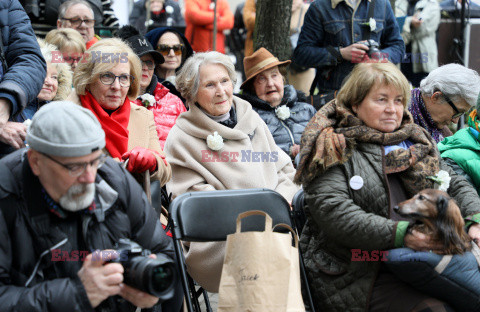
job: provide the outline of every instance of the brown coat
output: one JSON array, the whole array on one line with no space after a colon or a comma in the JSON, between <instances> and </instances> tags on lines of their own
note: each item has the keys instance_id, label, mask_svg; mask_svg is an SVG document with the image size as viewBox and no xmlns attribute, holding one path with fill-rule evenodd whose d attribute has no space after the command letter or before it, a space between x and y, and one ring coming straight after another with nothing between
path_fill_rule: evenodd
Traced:
<instances>
[{"instance_id":1,"label":"brown coat","mask_svg":"<svg viewBox=\"0 0 480 312\"><path fill-rule=\"evenodd\" d=\"M155 151L163 156L165 155L160 146L154 122L153 113L144 107L136 105L135 103L131 103L131 107L129 123L127 128L129 132L128 151L132 150L135 147L144 147ZM159 180L162 186L170 180L172 174L170 165L166 165L160 156L156 155L157 161L157 171L151 175L151 180ZM80 98L76 93L72 92L67 100L79 105L81 105ZM110 154L106 148L104 149L105 154L110 155Z\"/></svg>"},{"instance_id":2,"label":"brown coat","mask_svg":"<svg viewBox=\"0 0 480 312\"><path fill-rule=\"evenodd\" d=\"M246 0L245 5L243 11L243 18L245 26L247 30L247 34L245 42L245 48L244 53L245 57L250 56L253 52L253 34L255 26L256 8L256 0Z\"/></svg>"}]
</instances>

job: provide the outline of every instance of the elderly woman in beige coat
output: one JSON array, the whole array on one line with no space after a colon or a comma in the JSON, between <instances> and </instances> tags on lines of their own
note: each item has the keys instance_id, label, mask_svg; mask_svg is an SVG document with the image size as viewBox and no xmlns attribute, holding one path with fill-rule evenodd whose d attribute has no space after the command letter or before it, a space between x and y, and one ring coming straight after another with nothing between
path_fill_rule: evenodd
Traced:
<instances>
[{"instance_id":1,"label":"elderly woman in beige coat","mask_svg":"<svg viewBox=\"0 0 480 312\"><path fill-rule=\"evenodd\" d=\"M217 52L196 53L188 59L176 79L177 87L187 101L190 110L179 116L166 141L165 148L167 159L174 173L171 180L166 187L175 197L185 192L233 189L268 188L279 192L290 202L299 187L292 182L294 170L289 156L277 147L265 123L252 109L249 103L233 96L233 87L236 80L234 66L228 57ZM219 284L224 255L224 242L209 242L205 243L191 243L187 249L186 260L190 275L209 292L218 292Z\"/></svg>"},{"instance_id":2,"label":"elderly woman in beige coat","mask_svg":"<svg viewBox=\"0 0 480 312\"><path fill-rule=\"evenodd\" d=\"M158 139L153 114L145 108L132 103L137 97L140 91L141 71L141 65L140 60L130 47L119 39L113 38L101 40L90 48L76 67L73 78L73 83L75 90L68 99L92 111L99 120L106 135L106 143L105 152L116 159L125 161L127 171L136 174L142 174L149 170L152 180L159 180L162 186L171 178L171 169L166 160Z\"/></svg>"}]
</instances>

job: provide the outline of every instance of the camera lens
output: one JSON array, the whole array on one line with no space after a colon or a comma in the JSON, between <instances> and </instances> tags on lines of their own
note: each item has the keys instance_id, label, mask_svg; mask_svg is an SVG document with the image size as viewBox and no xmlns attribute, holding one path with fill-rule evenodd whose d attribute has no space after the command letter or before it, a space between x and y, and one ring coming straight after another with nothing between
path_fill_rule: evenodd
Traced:
<instances>
[{"instance_id":1,"label":"camera lens","mask_svg":"<svg viewBox=\"0 0 480 312\"><path fill-rule=\"evenodd\" d=\"M151 281L152 281L152 288L157 292L162 292L172 285L174 276L172 270L172 268L168 266L158 266L153 269Z\"/></svg>"},{"instance_id":2,"label":"camera lens","mask_svg":"<svg viewBox=\"0 0 480 312\"><path fill-rule=\"evenodd\" d=\"M124 269L124 282L126 284L160 298L162 301L170 299L173 295L173 283L175 278L174 265L173 261L165 256L154 259L143 256L135 256L123 263Z\"/></svg>"}]
</instances>

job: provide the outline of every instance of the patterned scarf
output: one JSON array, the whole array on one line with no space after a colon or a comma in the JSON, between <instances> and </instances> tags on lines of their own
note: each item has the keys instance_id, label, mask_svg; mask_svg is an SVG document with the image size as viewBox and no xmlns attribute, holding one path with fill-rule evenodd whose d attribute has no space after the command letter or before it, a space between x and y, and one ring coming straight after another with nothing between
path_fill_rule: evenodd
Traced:
<instances>
[{"instance_id":1,"label":"patterned scarf","mask_svg":"<svg viewBox=\"0 0 480 312\"><path fill-rule=\"evenodd\" d=\"M437 143L444 139L442 132L442 130L437 128L431 116L426 109L425 104L421 95L420 89L416 88L411 91L411 102L409 110L413 117L414 122L427 130L431 135L436 142Z\"/></svg>"},{"instance_id":2,"label":"patterned scarf","mask_svg":"<svg viewBox=\"0 0 480 312\"><path fill-rule=\"evenodd\" d=\"M295 182L305 184L309 183L317 176L323 173L330 167L344 163L350 158L357 142L378 144L384 146L398 144L408 139L414 144L407 149L397 149L385 156L385 174L398 173L408 194L412 196L422 189L433 187L433 182L425 176L436 175L439 170L439 157L436 145L425 129L415 124L408 112L404 112L402 123L399 129L391 133L385 133L368 127L347 108L337 104L335 99L320 109L310 121L306 127L301 139L300 161L295 178Z\"/></svg>"}]
</instances>

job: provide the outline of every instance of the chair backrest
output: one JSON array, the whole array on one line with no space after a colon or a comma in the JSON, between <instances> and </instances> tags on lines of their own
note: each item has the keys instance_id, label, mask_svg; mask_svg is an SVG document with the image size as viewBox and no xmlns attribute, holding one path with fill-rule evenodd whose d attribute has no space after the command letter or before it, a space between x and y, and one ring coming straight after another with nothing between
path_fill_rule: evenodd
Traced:
<instances>
[{"instance_id":1,"label":"chair backrest","mask_svg":"<svg viewBox=\"0 0 480 312\"><path fill-rule=\"evenodd\" d=\"M304 190L300 189L294 196L292 200L292 206L294 219L297 230L299 234L300 235L304 226L306 222L306 216L304 208L305 206L305 201Z\"/></svg>"},{"instance_id":2,"label":"chair backrest","mask_svg":"<svg viewBox=\"0 0 480 312\"><path fill-rule=\"evenodd\" d=\"M240 213L251 210L261 210L269 214L273 221L273 225L280 223L285 223L293 227L290 217L290 210L288 202L278 193L272 190L266 189L243 189L241 190L223 190L203 192L192 192L183 194L174 199L171 205L171 214L174 224L175 238L187 241L221 241L226 240L226 236L236 231L236 218ZM264 231L265 219L261 216L249 216L242 225L242 231Z\"/></svg>"}]
</instances>

